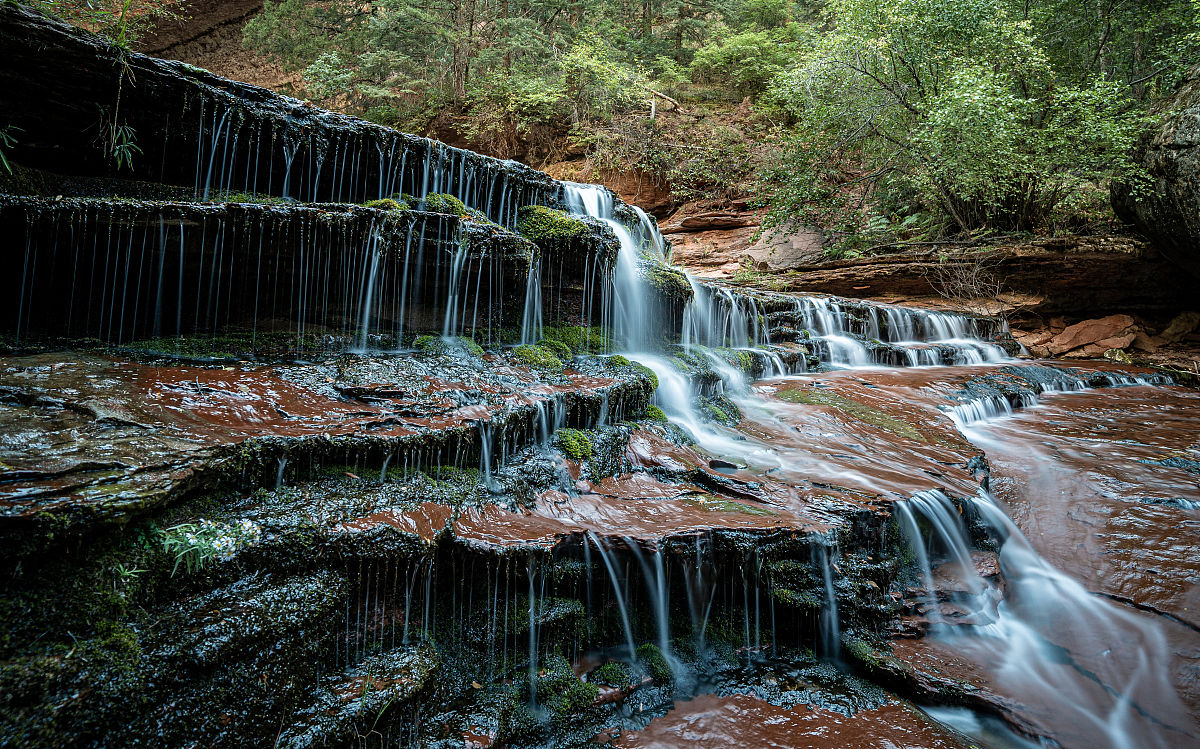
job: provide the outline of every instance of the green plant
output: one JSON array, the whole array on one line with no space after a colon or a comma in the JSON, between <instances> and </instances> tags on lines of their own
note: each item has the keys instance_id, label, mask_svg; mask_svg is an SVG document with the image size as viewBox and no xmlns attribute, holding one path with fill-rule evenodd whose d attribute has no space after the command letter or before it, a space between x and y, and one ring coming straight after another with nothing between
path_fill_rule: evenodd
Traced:
<instances>
[{"instance_id":1,"label":"green plant","mask_svg":"<svg viewBox=\"0 0 1200 749\"><path fill-rule=\"evenodd\" d=\"M765 99L768 109L792 127L781 160L762 188L771 194L771 208L763 227L818 225L834 238L834 252L853 253L898 242L992 231L1053 230L1086 197L1111 181L1139 183L1142 173L1130 155L1145 122L1128 86L1079 61L1108 55L1061 57L1055 49L1068 35L1054 20L998 0L902 0L883 6L868 0L834 0L826 6L833 29L814 42L792 70L775 78Z\"/></svg>"},{"instance_id":2,"label":"green plant","mask_svg":"<svg viewBox=\"0 0 1200 749\"><path fill-rule=\"evenodd\" d=\"M0 165L10 174L13 172L5 153L5 149L11 149L17 142L13 133L21 131L21 128L13 125L8 125L0 129Z\"/></svg>"},{"instance_id":3,"label":"green plant","mask_svg":"<svg viewBox=\"0 0 1200 749\"><path fill-rule=\"evenodd\" d=\"M125 168L133 171L133 157L143 152L136 142L136 130L128 124L118 125L113 121L104 130L103 144L106 157L111 158L118 170Z\"/></svg>"},{"instance_id":4,"label":"green plant","mask_svg":"<svg viewBox=\"0 0 1200 749\"><path fill-rule=\"evenodd\" d=\"M181 523L162 530L161 547L175 559L171 574L174 576L182 563L188 575L198 571L213 559L222 560L232 559L238 550L258 540L262 534L261 527L245 518L236 524L220 523L202 518L198 523Z\"/></svg>"},{"instance_id":5,"label":"green plant","mask_svg":"<svg viewBox=\"0 0 1200 749\"><path fill-rule=\"evenodd\" d=\"M123 52L131 50L144 32L160 23L183 19L179 10L185 6L166 0L123 0L119 3L105 3L94 0L30 0L27 4L43 12L90 31L107 37L114 47Z\"/></svg>"},{"instance_id":6,"label":"green plant","mask_svg":"<svg viewBox=\"0 0 1200 749\"><path fill-rule=\"evenodd\" d=\"M112 567L113 579L112 587L114 592L120 592L120 590L134 582L139 576L147 571L134 564L117 563Z\"/></svg>"}]
</instances>

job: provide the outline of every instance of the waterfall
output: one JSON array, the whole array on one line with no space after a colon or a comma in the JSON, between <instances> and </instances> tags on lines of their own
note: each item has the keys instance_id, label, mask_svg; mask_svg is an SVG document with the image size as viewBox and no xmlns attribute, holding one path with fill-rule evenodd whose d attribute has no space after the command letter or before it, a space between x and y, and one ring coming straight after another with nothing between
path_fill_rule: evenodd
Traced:
<instances>
[{"instance_id":1,"label":"waterfall","mask_svg":"<svg viewBox=\"0 0 1200 749\"><path fill-rule=\"evenodd\" d=\"M572 212L600 220L612 228L620 243L616 266L612 275L611 321L615 337L619 344L631 351L645 351L651 342L651 333L661 330L652 299L641 277L641 267L648 261L664 261L664 240L651 219L639 208L628 206L636 218L637 225L632 228L614 215L614 196L608 189L600 186L571 183L563 183L564 202Z\"/></svg>"},{"instance_id":2,"label":"waterfall","mask_svg":"<svg viewBox=\"0 0 1200 749\"><path fill-rule=\"evenodd\" d=\"M585 535L585 548L589 541L596 546L613 587L614 594L618 605L627 647L631 659L634 655L636 648L628 611L622 591L622 583L616 571L616 566L611 553L602 543L598 536L593 531L588 531Z\"/></svg>"},{"instance_id":3,"label":"waterfall","mask_svg":"<svg viewBox=\"0 0 1200 749\"><path fill-rule=\"evenodd\" d=\"M822 570L823 587L826 600L820 616L820 630L823 653L828 658L836 660L840 653L840 632L836 594L833 582L833 563L830 549L823 545L815 545L814 562Z\"/></svg>"},{"instance_id":4,"label":"waterfall","mask_svg":"<svg viewBox=\"0 0 1200 749\"><path fill-rule=\"evenodd\" d=\"M932 634L982 665L1001 664L991 671L998 684L1036 709L1068 717L1087 735L1099 736L1111 747L1168 747L1165 737L1136 731L1129 719L1152 708L1158 713L1186 715L1171 681L1171 653L1160 628L1097 596L1044 560L993 498L982 492L962 503L1001 544L999 555L1006 591L978 576L970 557L971 542L956 506L941 492L925 492L896 506L902 529L916 553L917 565L924 582ZM926 550L929 543L948 554L968 588L957 596L957 604L970 610L964 624L950 626L940 614L932 561ZM919 531L917 518L927 523L931 533L927 540ZM1091 682L1098 688L1081 690L1079 684Z\"/></svg>"}]
</instances>

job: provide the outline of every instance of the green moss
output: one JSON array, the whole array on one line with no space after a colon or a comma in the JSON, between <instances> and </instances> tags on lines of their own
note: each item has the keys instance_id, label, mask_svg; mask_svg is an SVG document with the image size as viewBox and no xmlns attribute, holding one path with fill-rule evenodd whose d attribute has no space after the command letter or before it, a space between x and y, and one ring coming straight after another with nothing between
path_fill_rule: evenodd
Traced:
<instances>
[{"instance_id":1,"label":"green moss","mask_svg":"<svg viewBox=\"0 0 1200 749\"><path fill-rule=\"evenodd\" d=\"M540 205L529 205L521 208L518 215L517 232L532 241L542 243L574 239L582 236L587 233L588 227L586 223L561 211Z\"/></svg>"},{"instance_id":2,"label":"green moss","mask_svg":"<svg viewBox=\"0 0 1200 749\"><path fill-rule=\"evenodd\" d=\"M602 684L618 688L628 688L633 682L632 670L626 664L614 661L610 661L594 669L588 676L590 682Z\"/></svg>"},{"instance_id":3,"label":"green moss","mask_svg":"<svg viewBox=\"0 0 1200 749\"><path fill-rule=\"evenodd\" d=\"M749 352L725 348L719 348L715 350L727 363L744 373L752 374L754 369L754 358Z\"/></svg>"},{"instance_id":4,"label":"green moss","mask_svg":"<svg viewBox=\"0 0 1200 749\"><path fill-rule=\"evenodd\" d=\"M636 655L638 662L642 668L651 678L660 683L668 683L673 680L674 674L666 657L658 646L648 643L637 648Z\"/></svg>"},{"instance_id":5,"label":"green moss","mask_svg":"<svg viewBox=\"0 0 1200 749\"><path fill-rule=\"evenodd\" d=\"M316 334L297 335L289 332L231 331L215 336L208 335L167 337L135 341L115 347L119 350L184 358L201 359L243 359L249 356L270 356L292 354L296 352L320 352L329 350L329 343L324 336Z\"/></svg>"},{"instance_id":6,"label":"green moss","mask_svg":"<svg viewBox=\"0 0 1200 749\"><path fill-rule=\"evenodd\" d=\"M615 367L625 367L630 365L630 361L625 357L621 355L614 355L608 358L608 365Z\"/></svg>"},{"instance_id":7,"label":"green moss","mask_svg":"<svg viewBox=\"0 0 1200 749\"><path fill-rule=\"evenodd\" d=\"M413 343L413 347L420 352L431 355L442 355L448 353L449 349L444 339L439 336L429 335L423 335L416 338Z\"/></svg>"},{"instance_id":8,"label":"green moss","mask_svg":"<svg viewBox=\"0 0 1200 749\"><path fill-rule=\"evenodd\" d=\"M381 199L368 201L362 205L366 207L382 210L397 211L402 211L410 209L409 203L402 201L398 201L392 198Z\"/></svg>"},{"instance_id":9,"label":"green moss","mask_svg":"<svg viewBox=\"0 0 1200 749\"><path fill-rule=\"evenodd\" d=\"M657 390L659 383L658 377L654 371L642 364L637 362L634 362L630 365L650 381L652 390Z\"/></svg>"},{"instance_id":10,"label":"green moss","mask_svg":"<svg viewBox=\"0 0 1200 749\"><path fill-rule=\"evenodd\" d=\"M215 202L229 203L252 204L280 204L290 202L282 198L272 195L242 192L231 192L224 195L220 196L220 200Z\"/></svg>"},{"instance_id":11,"label":"green moss","mask_svg":"<svg viewBox=\"0 0 1200 749\"><path fill-rule=\"evenodd\" d=\"M557 357L553 351L541 346L521 345L512 349L511 354L524 365L531 367L548 371L563 371L564 363Z\"/></svg>"},{"instance_id":12,"label":"green moss","mask_svg":"<svg viewBox=\"0 0 1200 749\"><path fill-rule=\"evenodd\" d=\"M650 404L645 408L645 419L656 422L667 422L668 418L661 408L656 405Z\"/></svg>"},{"instance_id":13,"label":"green moss","mask_svg":"<svg viewBox=\"0 0 1200 749\"><path fill-rule=\"evenodd\" d=\"M427 196L422 200L425 210L433 212L461 216L468 214L468 209L462 201L452 195L441 193L427 194Z\"/></svg>"},{"instance_id":14,"label":"green moss","mask_svg":"<svg viewBox=\"0 0 1200 749\"><path fill-rule=\"evenodd\" d=\"M551 339L543 339L536 344L551 351L562 360L568 360L573 357L572 350L565 344L560 341Z\"/></svg>"},{"instance_id":15,"label":"green moss","mask_svg":"<svg viewBox=\"0 0 1200 749\"><path fill-rule=\"evenodd\" d=\"M544 339L558 342L568 347L573 354L601 354L613 348L613 341L607 330L598 326L553 326L545 329L543 333Z\"/></svg>"},{"instance_id":16,"label":"green moss","mask_svg":"<svg viewBox=\"0 0 1200 749\"><path fill-rule=\"evenodd\" d=\"M714 395L697 398L697 404L702 415L711 420L729 426L735 426L742 420L742 415L737 405L722 392Z\"/></svg>"},{"instance_id":17,"label":"green moss","mask_svg":"<svg viewBox=\"0 0 1200 749\"><path fill-rule=\"evenodd\" d=\"M454 338L454 342L463 350L475 357L482 357L485 353L484 349L472 339L464 336L458 336Z\"/></svg>"},{"instance_id":18,"label":"green moss","mask_svg":"<svg viewBox=\"0 0 1200 749\"><path fill-rule=\"evenodd\" d=\"M810 405L820 405L835 408L859 420L890 432L904 438L919 442L929 441L915 426L905 421L840 394L823 389L798 387L791 389L778 391L776 397L787 402Z\"/></svg>"},{"instance_id":19,"label":"green moss","mask_svg":"<svg viewBox=\"0 0 1200 749\"><path fill-rule=\"evenodd\" d=\"M680 270L662 263L655 262L646 266L643 270L643 276L647 283L660 294L669 300L676 302L685 302L691 299L693 295L693 290L687 276Z\"/></svg>"},{"instance_id":20,"label":"green moss","mask_svg":"<svg viewBox=\"0 0 1200 749\"><path fill-rule=\"evenodd\" d=\"M595 684L582 682L576 675L567 659L560 655L552 655L543 662L543 671L536 684L538 702L550 712L552 720L562 723L575 718L593 706L599 695L599 687Z\"/></svg>"},{"instance_id":21,"label":"green moss","mask_svg":"<svg viewBox=\"0 0 1200 749\"><path fill-rule=\"evenodd\" d=\"M713 512L736 513L757 516L770 516L778 514L766 508L722 498L709 494L693 497L682 499L685 504L704 510Z\"/></svg>"},{"instance_id":22,"label":"green moss","mask_svg":"<svg viewBox=\"0 0 1200 749\"><path fill-rule=\"evenodd\" d=\"M774 598L779 603L803 610L810 611L820 610L824 604L820 597L809 591L799 591L787 588L772 586L771 591Z\"/></svg>"},{"instance_id":23,"label":"green moss","mask_svg":"<svg viewBox=\"0 0 1200 749\"><path fill-rule=\"evenodd\" d=\"M106 621L98 623L96 628L97 634L96 644L97 648L105 652L112 660L124 663L135 663L141 658L142 652L137 635L132 629L127 626L111 621Z\"/></svg>"},{"instance_id":24,"label":"green moss","mask_svg":"<svg viewBox=\"0 0 1200 749\"><path fill-rule=\"evenodd\" d=\"M422 335L413 340L413 348L427 355L445 355L457 353L466 353L472 356L481 357L485 354L483 348L470 338L461 336L448 338L432 335Z\"/></svg>"},{"instance_id":25,"label":"green moss","mask_svg":"<svg viewBox=\"0 0 1200 749\"><path fill-rule=\"evenodd\" d=\"M592 457L593 447L589 435L581 430L565 428L556 431L556 442L564 455L571 459L578 461L586 460Z\"/></svg>"}]
</instances>

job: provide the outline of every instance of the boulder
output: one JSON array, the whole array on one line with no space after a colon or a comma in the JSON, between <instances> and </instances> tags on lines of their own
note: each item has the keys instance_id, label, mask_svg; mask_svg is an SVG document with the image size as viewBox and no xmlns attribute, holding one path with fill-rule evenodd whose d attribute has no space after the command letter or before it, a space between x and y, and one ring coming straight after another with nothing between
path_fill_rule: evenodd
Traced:
<instances>
[{"instance_id":1,"label":"boulder","mask_svg":"<svg viewBox=\"0 0 1200 749\"><path fill-rule=\"evenodd\" d=\"M1194 331L1200 326L1200 312L1192 311L1187 311L1176 316L1163 331L1156 336L1161 345L1173 344L1182 340Z\"/></svg>"},{"instance_id":2,"label":"boulder","mask_svg":"<svg viewBox=\"0 0 1200 749\"><path fill-rule=\"evenodd\" d=\"M1146 169L1152 181L1149 189L1135 195L1128 185L1115 185L1112 194L1113 206L1119 217L1155 240L1164 255L1195 276L1200 277L1200 65L1196 65L1189 72L1175 96L1165 107L1166 118L1160 129L1143 139L1137 148L1135 156Z\"/></svg>"},{"instance_id":3,"label":"boulder","mask_svg":"<svg viewBox=\"0 0 1200 749\"><path fill-rule=\"evenodd\" d=\"M1083 321L1067 327L1044 344L1045 354L1052 356L1065 356L1071 358L1093 358L1103 356L1106 351L1113 349L1124 349L1132 343L1140 330L1136 322L1128 315L1119 314L1097 319Z\"/></svg>"},{"instance_id":4,"label":"boulder","mask_svg":"<svg viewBox=\"0 0 1200 749\"><path fill-rule=\"evenodd\" d=\"M758 270L785 271L819 264L827 259L824 252L825 238L819 230L802 227L791 231L781 232L766 232L742 255L742 259Z\"/></svg>"},{"instance_id":5,"label":"boulder","mask_svg":"<svg viewBox=\"0 0 1200 749\"><path fill-rule=\"evenodd\" d=\"M732 211L708 211L674 218L661 226L661 232L665 235L688 232L692 232L749 227L758 225L760 217L753 213L747 213Z\"/></svg>"},{"instance_id":6,"label":"boulder","mask_svg":"<svg viewBox=\"0 0 1200 749\"><path fill-rule=\"evenodd\" d=\"M1200 312L1189 311L1178 314L1159 334L1151 336L1145 333L1138 333L1132 344L1133 348L1149 353L1154 353L1164 346L1178 343L1186 338L1200 326Z\"/></svg>"}]
</instances>

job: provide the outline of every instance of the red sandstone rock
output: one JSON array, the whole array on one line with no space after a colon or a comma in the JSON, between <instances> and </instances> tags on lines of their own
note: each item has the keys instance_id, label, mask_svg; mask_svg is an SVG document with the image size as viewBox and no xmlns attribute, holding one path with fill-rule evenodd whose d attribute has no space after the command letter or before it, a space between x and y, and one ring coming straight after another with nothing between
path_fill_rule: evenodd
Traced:
<instances>
[{"instance_id":1,"label":"red sandstone rock","mask_svg":"<svg viewBox=\"0 0 1200 749\"><path fill-rule=\"evenodd\" d=\"M1130 345L1140 330L1133 318L1127 315L1121 314L1091 320L1087 320L1068 327L1045 344L1049 354L1055 356L1062 355L1085 358L1101 356L1106 351L1112 349L1123 349Z\"/></svg>"}]
</instances>

